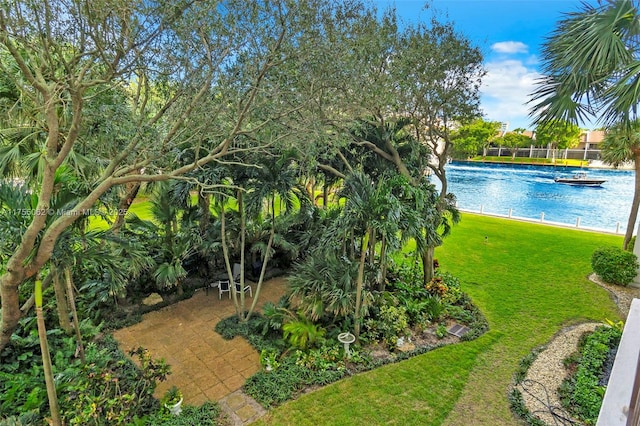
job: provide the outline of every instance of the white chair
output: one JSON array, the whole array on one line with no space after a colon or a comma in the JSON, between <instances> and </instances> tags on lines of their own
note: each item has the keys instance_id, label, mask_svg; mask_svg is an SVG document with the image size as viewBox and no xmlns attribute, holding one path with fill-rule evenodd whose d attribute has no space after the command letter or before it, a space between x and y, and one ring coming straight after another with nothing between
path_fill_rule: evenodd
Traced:
<instances>
[{"instance_id":1,"label":"white chair","mask_svg":"<svg viewBox=\"0 0 640 426\"><path fill-rule=\"evenodd\" d=\"M229 298L231 298L231 292L230 281L228 280L220 280L218 281L219 299L221 299L223 293L225 293L225 292L229 294Z\"/></svg>"},{"instance_id":2,"label":"white chair","mask_svg":"<svg viewBox=\"0 0 640 426\"><path fill-rule=\"evenodd\" d=\"M246 294L247 290L252 298L252 290L250 285L245 285L244 290L244 291ZM235 283L235 288L238 293L242 291L240 283Z\"/></svg>"}]
</instances>

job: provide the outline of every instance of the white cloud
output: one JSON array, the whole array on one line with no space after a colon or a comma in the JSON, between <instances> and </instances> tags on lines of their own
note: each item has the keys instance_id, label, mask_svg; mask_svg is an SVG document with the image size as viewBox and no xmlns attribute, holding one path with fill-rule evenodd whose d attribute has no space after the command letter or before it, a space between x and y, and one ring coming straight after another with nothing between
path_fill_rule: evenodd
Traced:
<instances>
[{"instance_id":1,"label":"white cloud","mask_svg":"<svg viewBox=\"0 0 640 426\"><path fill-rule=\"evenodd\" d=\"M530 98L530 94L535 90L535 81L543 76L533 68L525 66L522 61L514 60L491 61L485 65L487 73L483 80L481 91L482 108L488 120L506 122L510 122L509 129L520 127L528 128L531 121L528 117L530 106L526 105Z\"/></svg>"},{"instance_id":2,"label":"white cloud","mask_svg":"<svg viewBox=\"0 0 640 426\"><path fill-rule=\"evenodd\" d=\"M528 53L528 46L522 42L514 41L506 41L494 43L491 47L492 50L498 53L509 54L524 53Z\"/></svg>"}]
</instances>

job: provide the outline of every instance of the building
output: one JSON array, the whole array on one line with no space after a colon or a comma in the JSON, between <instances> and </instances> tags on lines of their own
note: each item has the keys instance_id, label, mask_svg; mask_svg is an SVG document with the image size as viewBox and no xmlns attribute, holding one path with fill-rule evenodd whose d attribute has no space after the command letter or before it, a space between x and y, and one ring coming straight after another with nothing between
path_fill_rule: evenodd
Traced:
<instances>
[{"instance_id":1,"label":"building","mask_svg":"<svg viewBox=\"0 0 640 426\"><path fill-rule=\"evenodd\" d=\"M605 135L605 131L601 130L585 130L580 136L580 141L576 149L590 150L591 149L599 149L599 145L604 139Z\"/></svg>"}]
</instances>

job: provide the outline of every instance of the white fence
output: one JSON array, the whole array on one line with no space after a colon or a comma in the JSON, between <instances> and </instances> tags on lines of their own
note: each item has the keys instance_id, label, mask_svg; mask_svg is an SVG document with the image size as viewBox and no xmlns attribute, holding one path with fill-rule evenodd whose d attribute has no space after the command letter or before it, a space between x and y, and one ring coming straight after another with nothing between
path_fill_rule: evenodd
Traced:
<instances>
[{"instance_id":1,"label":"white fence","mask_svg":"<svg viewBox=\"0 0 640 426\"><path fill-rule=\"evenodd\" d=\"M512 157L515 151L515 156L519 158L530 158L535 159L539 158L544 159L550 159L554 158L561 159L592 160L600 160L600 149L553 149L549 147L545 148L539 148L532 146L525 148L515 148L511 149L504 147L491 147L486 150L486 156Z\"/></svg>"},{"instance_id":2,"label":"white fence","mask_svg":"<svg viewBox=\"0 0 640 426\"><path fill-rule=\"evenodd\" d=\"M516 216L513 215L513 209L509 209L507 214L502 214L490 212L486 212L483 205L479 205L481 209L477 210L458 208L459 211L495 217L509 219L526 222L533 223L543 224L551 226L574 229L618 235L621 234L621 223L617 221L615 230L600 229L602 228L583 227L581 224L581 218L577 216L574 223L570 224L545 220L545 213L541 212L537 218L532 218Z\"/></svg>"}]
</instances>

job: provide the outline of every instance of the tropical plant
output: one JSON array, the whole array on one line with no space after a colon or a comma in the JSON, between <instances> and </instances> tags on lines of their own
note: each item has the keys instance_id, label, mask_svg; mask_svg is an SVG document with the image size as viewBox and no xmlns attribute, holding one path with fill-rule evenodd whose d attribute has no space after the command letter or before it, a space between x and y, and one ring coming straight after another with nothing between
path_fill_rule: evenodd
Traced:
<instances>
[{"instance_id":1,"label":"tropical plant","mask_svg":"<svg viewBox=\"0 0 640 426\"><path fill-rule=\"evenodd\" d=\"M183 394L176 386L172 386L166 391L161 400L164 405L174 405L180 402L183 398Z\"/></svg>"},{"instance_id":2,"label":"tropical plant","mask_svg":"<svg viewBox=\"0 0 640 426\"><path fill-rule=\"evenodd\" d=\"M640 120L635 120L628 124L621 124L614 126L607 131L603 141L600 145L601 151L601 157L603 161L616 167L630 161L634 162L636 169L634 184L635 190L624 239L623 242L623 248L628 249L632 246L631 242L633 238L633 225L637 222L638 210L640 207L640 173L638 173L638 165L640 162Z\"/></svg>"},{"instance_id":3,"label":"tropical plant","mask_svg":"<svg viewBox=\"0 0 640 426\"><path fill-rule=\"evenodd\" d=\"M17 91L19 99L30 102L31 120L42 142L38 149L44 165L33 191L37 198L37 210L46 210L51 206L56 169L73 162L73 152L87 153L103 162L97 175L84 179L88 191L71 205L70 213L47 223L45 216L33 216L0 274L0 295L3 305L0 324L0 348L6 347L21 317L19 294L24 283L47 265L60 234L114 188L137 182L165 181L177 178L212 162L287 142L297 143L317 125L319 134L327 130L316 114L308 114L307 106L315 108L317 84L301 76L303 67L335 63L339 58L331 48L364 13L360 5L347 2L261 3L233 2L223 10L210 3L187 2L168 8L160 4L117 0L106 9L102 3L90 2L80 7L70 2L47 1L5 4L0 29L0 51L13 61L0 60L0 72ZM105 93L117 93L117 105L128 107L127 115L101 114L112 117L109 137L93 138L85 126L101 116L100 107L91 103ZM193 161L180 164L175 158L186 149L194 149ZM318 59L318 41L322 46L323 61ZM111 109L112 102L103 102L105 113ZM9 122L5 108L0 121ZM119 117L134 118L119 121Z\"/></svg>"},{"instance_id":4,"label":"tropical plant","mask_svg":"<svg viewBox=\"0 0 640 426\"><path fill-rule=\"evenodd\" d=\"M348 176L340 193L347 198L342 213L334 224L333 230L329 231L330 235L334 239L352 229L360 241L359 247L360 251L356 284L356 293L354 315L354 335L359 335L363 315L362 308L363 291L365 283L365 265L368 252L371 257L375 251L375 235L381 235L392 245L399 242L398 233L398 223L401 213L402 205L393 192L394 187L403 183L396 179L382 180L375 184L370 177L361 172L355 172Z\"/></svg>"},{"instance_id":5,"label":"tropical plant","mask_svg":"<svg viewBox=\"0 0 640 426\"><path fill-rule=\"evenodd\" d=\"M278 358L279 353L276 351L263 349L260 353L260 363L263 368L267 371L271 371L277 369L279 365Z\"/></svg>"},{"instance_id":6,"label":"tropical plant","mask_svg":"<svg viewBox=\"0 0 640 426\"><path fill-rule=\"evenodd\" d=\"M357 273L358 264L340 256L335 250L326 250L319 248L314 251L300 263L295 265L289 277L289 296L291 301L295 301L304 315L315 321L327 314L336 319L344 318L354 312L355 306L355 293L356 289L354 284L357 278ZM363 300L363 306L366 310L372 302L371 293L365 289Z\"/></svg>"},{"instance_id":7,"label":"tropical plant","mask_svg":"<svg viewBox=\"0 0 640 426\"><path fill-rule=\"evenodd\" d=\"M326 330L317 324L312 323L309 319L303 316L299 315L297 320L285 323L282 328L284 333L284 338L289 340L289 343L294 347L304 350L318 345L322 343Z\"/></svg>"}]
</instances>

